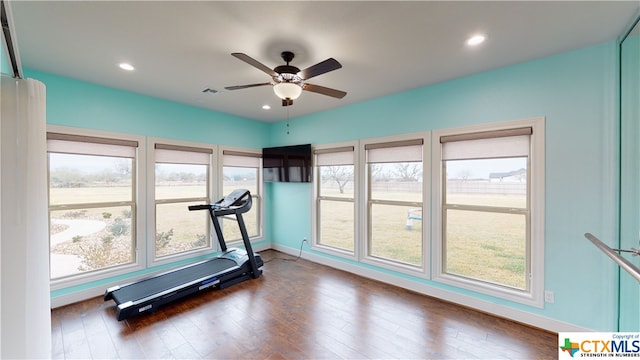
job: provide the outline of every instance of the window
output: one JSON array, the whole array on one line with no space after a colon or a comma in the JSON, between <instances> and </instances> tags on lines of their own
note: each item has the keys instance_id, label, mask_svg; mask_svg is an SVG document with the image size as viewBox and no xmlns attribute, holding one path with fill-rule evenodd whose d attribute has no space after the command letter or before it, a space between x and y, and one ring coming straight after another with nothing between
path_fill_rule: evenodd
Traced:
<instances>
[{"instance_id":1,"label":"window","mask_svg":"<svg viewBox=\"0 0 640 360\"><path fill-rule=\"evenodd\" d=\"M542 126L538 122L528 121L513 127L437 133L437 142L434 151L440 158L434 162L434 182L439 184L435 191L440 194L438 208L438 233L434 234L440 251L440 260L435 271L438 280L456 285L522 302L539 302L534 293L539 292L541 277L542 236L541 217L535 211L541 207L542 162L541 147Z\"/></svg>"},{"instance_id":2,"label":"window","mask_svg":"<svg viewBox=\"0 0 640 360\"><path fill-rule=\"evenodd\" d=\"M253 239L260 237L262 233L261 216L262 197L261 196L261 153L242 150L223 149L222 153L223 159L222 180L222 195L226 195L236 189L246 189L250 191L252 198L252 207L247 213L243 214L243 218L249 237ZM227 218L221 218L220 220L222 227L223 235L227 243L237 242L242 240L242 236L239 228L235 223L235 219ZM233 224L227 225L232 220Z\"/></svg>"},{"instance_id":3,"label":"window","mask_svg":"<svg viewBox=\"0 0 640 360\"><path fill-rule=\"evenodd\" d=\"M205 211L188 211L188 205L209 203L210 175L210 167L213 149L171 144L155 143L154 147L155 161L154 177L155 181L155 259L210 248L211 244L210 239L209 214Z\"/></svg>"},{"instance_id":4,"label":"window","mask_svg":"<svg viewBox=\"0 0 640 360\"><path fill-rule=\"evenodd\" d=\"M133 139L112 138L53 132L47 132L49 191L50 259L50 274L52 280L67 278L76 275L117 268L137 263L137 208L136 204L137 192L137 157L138 141Z\"/></svg>"},{"instance_id":5,"label":"window","mask_svg":"<svg viewBox=\"0 0 640 360\"><path fill-rule=\"evenodd\" d=\"M427 216L423 223L423 137L398 141L369 143L363 145L366 152L366 216L367 230L366 255L369 260L420 270L424 268L425 252L423 226L429 223Z\"/></svg>"},{"instance_id":6,"label":"window","mask_svg":"<svg viewBox=\"0 0 640 360\"><path fill-rule=\"evenodd\" d=\"M316 171L315 176L316 193L315 214L316 221L314 246L350 255L355 255L355 186L354 145L349 146L322 148L314 149Z\"/></svg>"},{"instance_id":7,"label":"window","mask_svg":"<svg viewBox=\"0 0 640 360\"><path fill-rule=\"evenodd\" d=\"M189 259L215 251L217 244L211 230L211 219L208 211L189 211L188 206L194 204L207 204L238 188L246 188L252 192L253 208L243 216L251 239L261 238L263 232L262 211L261 152L257 150L224 150L219 153L223 161L215 162L216 146L175 140L146 138L139 136L77 129L50 125L47 134L48 158L51 286L55 290L129 273L149 267ZM224 225L229 219L220 219L227 242L241 241L241 235L236 224Z\"/></svg>"}]
</instances>

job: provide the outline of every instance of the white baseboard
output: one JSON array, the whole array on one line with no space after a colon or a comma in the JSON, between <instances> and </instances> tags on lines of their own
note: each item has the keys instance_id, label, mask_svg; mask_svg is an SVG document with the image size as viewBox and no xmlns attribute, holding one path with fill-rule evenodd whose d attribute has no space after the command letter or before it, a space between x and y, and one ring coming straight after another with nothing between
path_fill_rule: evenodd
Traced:
<instances>
[{"instance_id":1,"label":"white baseboard","mask_svg":"<svg viewBox=\"0 0 640 360\"><path fill-rule=\"evenodd\" d=\"M301 257L304 259L371 279L453 303L467 307L499 317L504 318L555 333L564 332L588 332L593 330L585 328L572 324L498 304L479 299L451 291L438 288L385 273L357 266L341 261L307 252L303 252ZM272 243L272 249L294 256L298 256L300 250Z\"/></svg>"},{"instance_id":2,"label":"white baseboard","mask_svg":"<svg viewBox=\"0 0 640 360\"><path fill-rule=\"evenodd\" d=\"M96 297L104 295L106 289L113 286L120 284L121 283L111 283L104 286L102 285L98 287L95 287L67 294L54 297L51 298L51 308L53 309L67 305L85 300ZM136 279L132 279L132 281Z\"/></svg>"}]
</instances>

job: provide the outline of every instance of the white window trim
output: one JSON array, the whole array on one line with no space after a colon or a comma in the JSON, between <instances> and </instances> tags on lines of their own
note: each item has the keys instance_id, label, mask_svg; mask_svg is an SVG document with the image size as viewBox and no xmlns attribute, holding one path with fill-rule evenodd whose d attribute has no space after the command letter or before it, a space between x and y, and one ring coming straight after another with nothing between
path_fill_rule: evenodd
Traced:
<instances>
[{"instance_id":1,"label":"white window trim","mask_svg":"<svg viewBox=\"0 0 640 360\"><path fill-rule=\"evenodd\" d=\"M359 149L360 155L358 161L357 172L362 180L357 184L360 190L358 203L359 203L359 228L361 236L358 237L359 257L360 262L395 271L402 273L429 279L431 266L430 225L431 214L430 209L430 201L429 166L431 147L431 133L427 131L400 135L375 138L371 138L360 140L359 145ZM372 144L419 139L423 139L423 158L422 209L423 216L422 233L422 262L421 266L415 266L407 265L392 261L370 256L368 254L368 229L369 227L367 215L367 191L369 184L367 183L366 170L367 163L365 145Z\"/></svg>"},{"instance_id":2,"label":"white window trim","mask_svg":"<svg viewBox=\"0 0 640 360\"><path fill-rule=\"evenodd\" d=\"M217 155L218 160L217 175L217 193L219 194L218 199L226 195L227 194L223 194L223 187L224 177L223 170L224 166L223 161L223 151L231 151L261 155L262 155L262 149L255 149L227 146L219 145ZM263 183L264 183L262 176L263 174L262 161L260 161L260 165L257 176L259 194L257 194L260 200L259 202L260 206L258 215L259 219L259 236L250 236L251 243L263 241L265 238L265 228L264 224L265 220L265 204ZM230 246L243 246L243 240L235 240L226 244ZM254 193L252 196L256 196Z\"/></svg>"},{"instance_id":3,"label":"white window trim","mask_svg":"<svg viewBox=\"0 0 640 360\"><path fill-rule=\"evenodd\" d=\"M135 161L136 171L136 185L135 189L136 195L135 201L136 219L136 227L135 242L136 250L135 259L133 263L121 265L62 278L50 280L51 291L79 285L141 270L145 268L146 240L146 195L144 188L146 181L146 172L144 167L147 162L145 148L146 140L144 136L101 131L53 125L47 125L47 132L51 132L82 136L88 136L119 139L137 141L138 145Z\"/></svg>"},{"instance_id":4,"label":"white window trim","mask_svg":"<svg viewBox=\"0 0 640 360\"><path fill-rule=\"evenodd\" d=\"M146 263L147 267L152 267L171 263L213 253L218 251L218 242L215 233L209 223L207 224L209 232L209 246L206 247L160 257L156 259L155 248L156 221L155 186L155 143L161 144L210 149L212 150L211 159L209 165L209 188L207 189L210 203L215 202L212 200L218 198L214 180L218 179L216 162L217 162L217 145L170 139L148 137L146 147L147 156L146 169L147 176L146 183L146 190L147 206L146 217L147 221L146 226L149 237L147 240L148 245L146 251Z\"/></svg>"},{"instance_id":5,"label":"white window trim","mask_svg":"<svg viewBox=\"0 0 640 360\"><path fill-rule=\"evenodd\" d=\"M433 250L432 272L434 281L523 304L540 308L544 307L544 254L545 176L544 170L545 148L545 117L540 117L526 119L449 129L436 130L432 131L432 158L431 162L432 206L433 210L432 219L432 228ZM442 225L442 178L441 145L439 140L441 136L524 127L531 126L533 130L530 142L530 190L532 195L530 199L531 243L530 253L531 267L530 292L523 292L451 275L442 272L443 260Z\"/></svg>"},{"instance_id":6,"label":"white window trim","mask_svg":"<svg viewBox=\"0 0 640 360\"><path fill-rule=\"evenodd\" d=\"M313 190L311 193L311 220L311 238L310 245L311 249L317 251L343 258L354 260L360 259L360 249L359 242L360 234L359 217L361 213L358 199L363 188L360 186L359 155L359 148L358 141L345 142L317 145L313 145L313 150L329 149L347 147L353 147L354 151L354 244L354 251L343 250L318 243L317 233L318 231L318 214L317 210L318 192L318 185L319 173L315 165L315 155L313 160L314 169L313 173L314 179L312 183Z\"/></svg>"}]
</instances>

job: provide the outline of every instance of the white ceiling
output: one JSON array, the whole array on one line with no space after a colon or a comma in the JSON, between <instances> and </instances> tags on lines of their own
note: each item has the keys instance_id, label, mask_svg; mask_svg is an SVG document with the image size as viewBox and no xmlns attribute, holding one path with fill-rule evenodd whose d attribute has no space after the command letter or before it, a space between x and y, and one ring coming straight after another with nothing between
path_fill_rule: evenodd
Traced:
<instances>
[{"instance_id":1,"label":"white ceiling","mask_svg":"<svg viewBox=\"0 0 640 360\"><path fill-rule=\"evenodd\" d=\"M247 2L243 1L12 1L10 5L22 67L28 68L270 123L286 118L287 112L269 86L231 91L223 90L225 86L267 82L269 75L231 56L231 52L243 52L271 68L283 64L279 54L286 49L297 55L291 64L303 69L330 57L337 59L344 67L312 79L311 83L346 91L346 98L337 99L305 91L289 110L289 116L294 117L347 105L476 73L616 39L628 27L640 8L640 2L632 1L509 2L405 1L378 2L346 1ZM487 35L487 42L476 48L468 48L464 43L469 36L479 32ZM126 72L117 67L121 61L135 65L135 72ZM201 93L206 87L218 90L217 94ZM262 110L264 103L271 105L272 110Z\"/></svg>"}]
</instances>

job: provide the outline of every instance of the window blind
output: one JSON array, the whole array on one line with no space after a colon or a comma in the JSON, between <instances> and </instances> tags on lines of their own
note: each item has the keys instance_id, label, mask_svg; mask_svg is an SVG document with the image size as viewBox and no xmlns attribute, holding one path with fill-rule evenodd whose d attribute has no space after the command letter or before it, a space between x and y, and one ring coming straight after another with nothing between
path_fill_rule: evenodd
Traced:
<instances>
[{"instance_id":1,"label":"window blind","mask_svg":"<svg viewBox=\"0 0 640 360\"><path fill-rule=\"evenodd\" d=\"M354 165L354 146L347 146L345 147L322 149L318 149L314 150L314 154L316 154L316 166Z\"/></svg>"},{"instance_id":2,"label":"window blind","mask_svg":"<svg viewBox=\"0 0 640 360\"><path fill-rule=\"evenodd\" d=\"M513 129L446 136L439 138L442 145L442 160L456 160L479 159L493 158L520 157L528 156L530 149L530 136L532 133L531 128L523 128L519 129Z\"/></svg>"},{"instance_id":3,"label":"window blind","mask_svg":"<svg viewBox=\"0 0 640 360\"><path fill-rule=\"evenodd\" d=\"M154 146L155 148L155 162L158 163L183 164L209 165L212 152L212 149L165 144L156 143Z\"/></svg>"},{"instance_id":4,"label":"window blind","mask_svg":"<svg viewBox=\"0 0 640 360\"><path fill-rule=\"evenodd\" d=\"M248 167L259 168L261 160L262 155L258 153L251 153L238 151L228 150L223 150L223 166L240 167Z\"/></svg>"},{"instance_id":5,"label":"window blind","mask_svg":"<svg viewBox=\"0 0 640 360\"><path fill-rule=\"evenodd\" d=\"M56 153L77 154L135 158L138 142L131 140L115 139L98 137L74 135L70 134L53 133L49 132L47 135L47 151Z\"/></svg>"},{"instance_id":6,"label":"window blind","mask_svg":"<svg viewBox=\"0 0 640 360\"><path fill-rule=\"evenodd\" d=\"M418 162L422 161L423 145L423 139L416 139L412 140L400 141L393 142L369 144L365 144L367 163L384 163L407 162Z\"/></svg>"}]
</instances>

